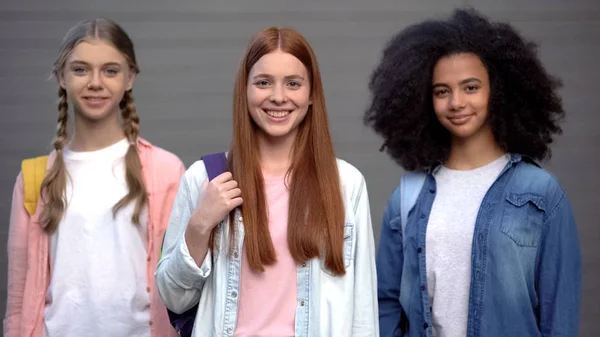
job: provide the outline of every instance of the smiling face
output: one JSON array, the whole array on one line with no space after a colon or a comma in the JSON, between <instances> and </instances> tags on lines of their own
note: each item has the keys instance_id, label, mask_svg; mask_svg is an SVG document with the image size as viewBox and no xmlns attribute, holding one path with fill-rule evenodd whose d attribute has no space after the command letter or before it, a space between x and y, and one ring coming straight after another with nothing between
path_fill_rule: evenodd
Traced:
<instances>
[{"instance_id":1,"label":"smiling face","mask_svg":"<svg viewBox=\"0 0 600 337\"><path fill-rule=\"evenodd\" d=\"M488 120L488 106L490 94L490 82L487 70L478 56L471 53L459 53L440 58L434 68L432 81L433 93L433 106L437 117L441 124L450 132L454 139L466 140L480 133L492 133Z\"/></svg>"},{"instance_id":2,"label":"smiling face","mask_svg":"<svg viewBox=\"0 0 600 337\"><path fill-rule=\"evenodd\" d=\"M74 48L67 60L59 78L60 86L66 90L70 102L74 107L76 115L92 121L98 121L115 116L120 110L119 105L126 91L131 90L134 81L135 75L124 56L111 44L103 40L94 39L81 42Z\"/></svg>"},{"instance_id":3,"label":"smiling face","mask_svg":"<svg viewBox=\"0 0 600 337\"><path fill-rule=\"evenodd\" d=\"M312 102L310 97L311 91L309 75L305 66L300 60L291 54L277 50L261 57L252 67L248 77L247 94L248 109L252 119L266 137L281 139L295 136L299 125L303 121Z\"/></svg>"}]
</instances>

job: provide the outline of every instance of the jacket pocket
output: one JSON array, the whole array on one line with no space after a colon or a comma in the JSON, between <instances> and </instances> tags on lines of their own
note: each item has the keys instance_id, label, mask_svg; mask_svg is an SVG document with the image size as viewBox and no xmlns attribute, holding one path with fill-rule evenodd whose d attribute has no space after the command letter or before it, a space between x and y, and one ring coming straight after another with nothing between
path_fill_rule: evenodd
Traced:
<instances>
[{"instance_id":1,"label":"jacket pocket","mask_svg":"<svg viewBox=\"0 0 600 337\"><path fill-rule=\"evenodd\" d=\"M346 269L350 267L354 258L354 223L345 223L344 230L343 253L344 266ZM326 268L325 263L325 258L321 257L319 262L322 271L329 275L334 276L334 274L330 270Z\"/></svg>"},{"instance_id":2,"label":"jacket pocket","mask_svg":"<svg viewBox=\"0 0 600 337\"><path fill-rule=\"evenodd\" d=\"M344 241L343 245L344 259L344 263L345 269L349 267L354 257L353 251L354 235L354 223L346 223L344 227Z\"/></svg>"},{"instance_id":3,"label":"jacket pocket","mask_svg":"<svg viewBox=\"0 0 600 337\"><path fill-rule=\"evenodd\" d=\"M514 241L517 245L527 247L537 247L540 242L542 232L543 220L546 202L543 197L531 193L520 194L512 193L507 196L505 206L503 211L502 220L500 231Z\"/></svg>"}]
</instances>

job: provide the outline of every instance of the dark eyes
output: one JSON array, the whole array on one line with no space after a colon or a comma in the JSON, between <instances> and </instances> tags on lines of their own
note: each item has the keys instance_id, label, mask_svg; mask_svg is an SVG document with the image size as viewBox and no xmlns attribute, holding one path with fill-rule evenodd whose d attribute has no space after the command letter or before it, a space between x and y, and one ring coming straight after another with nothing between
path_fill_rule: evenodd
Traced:
<instances>
[{"instance_id":1,"label":"dark eyes","mask_svg":"<svg viewBox=\"0 0 600 337\"><path fill-rule=\"evenodd\" d=\"M442 88L440 89L434 89L433 94L436 97L440 98L445 97L450 94L450 90L446 88ZM466 85L463 90L468 93L473 93L477 92L480 88L480 86L476 85Z\"/></svg>"}]
</instances>

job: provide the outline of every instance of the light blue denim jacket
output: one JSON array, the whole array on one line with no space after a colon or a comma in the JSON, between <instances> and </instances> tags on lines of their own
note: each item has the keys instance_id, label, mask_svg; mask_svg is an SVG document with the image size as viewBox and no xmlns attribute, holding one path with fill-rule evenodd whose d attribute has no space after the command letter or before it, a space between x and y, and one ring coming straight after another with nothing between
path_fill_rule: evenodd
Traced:
<instances>
[{"instance_id":1,"label":"light blue denim jacket","mask_svg":"<svg viewBox=\"0 0 600 337\"><path fill-rule=\"evenodd\" d=\"M578 334L581 284L581 258L576 225L570 203L556 178L525 157L513 153L509 162L484 197L476 221L472 245L471 276L467 330L467 337L544 336L556 336L574 337ZM436 181L430 169L415 206L409 214L403 241L400 219L400 190L396 189L390 199L384 217L380 242L377 255L378 291L381 336L431 336L432 320L427 288L425 244L428 219L436 193Z\"/></svg>"},{"instance_id":2,"label":"light blue denim jacket","mask_svg":"<svg viewBox=\"0 0 600 337\"><path fill-rule=\"evenodd\" d=\"M348 163L337 159L346 216L344 232L344 260L347 273L343 276L334 276L325 268L322 259L313 259L297 267L297 302L295 322L295 336L331 336L358 337L379 336L375 262L375 249L367 190L364 178L358 170ZM238 210L235 217L237 233L233 253L229 255L229 219L219 225L216 237L217 246L213 255L209 252L199 269L190 255L184 237L188 222L199 198L203 196L203 187L208 175L202 161L198 161L189 168L182 179L165 236L162 257L155 272L157 288L167 307L174 312L181 313L200 303L194 326L193 337L233 336L236 327L240 286L241 256L244 234L243 220Z\"/></svg>"}]
</instances>

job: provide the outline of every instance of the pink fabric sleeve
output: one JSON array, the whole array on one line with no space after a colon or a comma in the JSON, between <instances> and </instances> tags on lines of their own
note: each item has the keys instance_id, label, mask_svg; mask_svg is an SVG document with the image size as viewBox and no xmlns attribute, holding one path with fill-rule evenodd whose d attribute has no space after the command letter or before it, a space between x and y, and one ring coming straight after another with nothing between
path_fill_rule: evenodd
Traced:
<instances>
[{"instance_id":1,"label":"pink fabric sleeve","mask_svg":"<svg viewBox=\"0 0 600 337\"><path fill-rule=\"evenodd\" d=\"M19 337L22 315L22 308L27 268L28 233L27 231L30 217L23 205L24 198L23 189L23 181L22 174L18 174L13 193L7 246L8 252L8 272L6 312L5 318L3 324L5 337Z\"/></svg>"}]
</instances>

